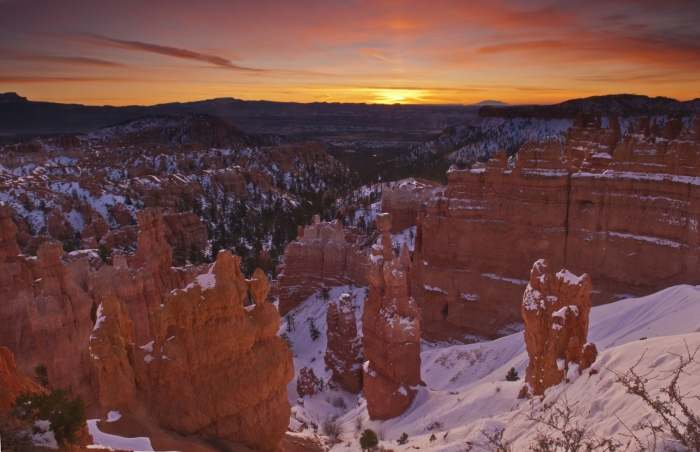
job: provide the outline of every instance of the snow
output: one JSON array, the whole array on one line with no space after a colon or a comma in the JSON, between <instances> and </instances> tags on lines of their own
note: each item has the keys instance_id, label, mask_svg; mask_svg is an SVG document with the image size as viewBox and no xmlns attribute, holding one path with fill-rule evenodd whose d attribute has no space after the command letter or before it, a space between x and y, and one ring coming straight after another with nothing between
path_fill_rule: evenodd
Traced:
<instances>
[{"instance_id":1,"label":"snow","mask_svg":"<svg viewBox=\"0 0 700 452\"><path fill-rule=\"evenodd\" d=\"M441 293L444 294L448 294L448 292L447 292L442 289L438 287L433 287L428 285L424 285L424 289L428 291Z\"/></svg>"},{"instance_id":2,"label":"snow","mask_svg":"<svg viewBox=\"0 0 700 452\"><path fill-rule=\"evenodd\" d=\"M150 439L146 437L127 438L109 434L100 431L97 425L98 419L87 420L89 431L93 438L94 446L87 446L91 449L100 449L102 445L113 449L126 450L130 450L135 452L150 451L154 451L151 445Z\"/></svg>"},{"instance_id":3,"label":"snow","mask_svg":"<svg viewBox=\"0 0 700 452\"><path fill-rule=\"evenodd\" d=\"M143 346L139 347L143 350L148 353L154 352L153 351L153 349L154 341L152 341L147 344Z\"/></svg>"},{"instance_id":4,"label":"snow","mask_svg":"<svg viewBox=\"0 0 700 452\"><path fill-rule=\"evenodd\" d=\"M210 270L208 273L197 276L196 280L198 285L204 290L213 289L216 285L216 277L214 273ZM211 269L213 270L214 265Z\"/></svg>"},{"instance_id":5,"label":"snow","mask_svg":"<svg viewBox=\"0 0 700 452\"><path fill-rule=\"evenodd\" d=\"M119 411L110 411L108 414L107 418L107 422L113 422L119 420L121 417L121 413L120 415Z\"/></svg>"},{"instance_id":6,"label":"snow","mask_svg":"<svg viewBox=\"0 0 700 452\"><path fill-rule=\"evenodd\" d=\"M343 443L333 446L332 451L359 451L359 442L351 432L353 421L362 415L365 422L362 427L384 432L385 440L379 444L394 449L397 438L405 431L409 436L411 445L427 451L463 452L465 442L472 441L474 451L490 451L480 430L504 429L504 439L514 441L512 450L527 450L534 438L537 425L525 416L542 412L544 404L550 405L565 398L577 403L574 412L578 420L588 423L597 435L619 437L625 430L622 423L632 426L649 412L639 399L625 393L613 370L624 372L637 363L640 369L660 372L671 369L678 359L669 353L683 353L686 341L691 350L700 345L700 286L681 285L644 297L627 299L591 309L588 341L596 344L600 356L593 366L599 374L578 376L577 366L571 366L567 375L571 383L563 383L547 391L544 400L516 399L523 381L505 382L505 375L512 366L523 379L528 360L522 331L493 341L471 344L421 344L421 377L428 387L418 387L417 397L405 414L388 421L369 421L364 397L326 389L313 397L305 397L303 406L297 403L296 380L288 385L294 427L310 420L319 424L330 415L338 414L346 429ZM296 373L303 366L311 366L316 374L327 381L330 376L322 360L325 349L325 303L312 296L291 312L296 317L296 330L288 334L292 340ZM700 368L681 378L682 387L689 389L700 387ZM304 320L312 315L322 335L317 341L311 341ZM327 402L340 393L347 402L348 409L340 409ZM364 288L353 288L354 302L360 314ZM345 287L331 289L332 300L349 288ZM294 435L313 436L310 428ZM691 407L700 411L700 401L691 401ZM651 391L657 391L661 382L650 383ZM281 331L286 331L286 322L281 320ZM429 442L430 434L435 434L437 441Z\"/></svg>"},{"instance_id":7,"label":"snow","mask_svg":"<svg viewBox=\"0 0 700 452\"><path fill-rule=\"evenodd\" d=\"M39 431L32 435L32 441L34 445L46 447L53 449L58 449L58 445L55 436L54 432L50 430L50 422L47 420L37 420L34 424Z\"/></svg>"},{"instance_id":8,"label":"snow","mask_svg":"<svg viewBox=\"0 0 700 452\"><path fill-rule=\"evenodd\" d=\"M575 275L567 270L563 269L556 274L557 278L562 280L568 285L575 285L579 284L582 280L584 276L579 276Z\"/></svg>"}]
</instances>

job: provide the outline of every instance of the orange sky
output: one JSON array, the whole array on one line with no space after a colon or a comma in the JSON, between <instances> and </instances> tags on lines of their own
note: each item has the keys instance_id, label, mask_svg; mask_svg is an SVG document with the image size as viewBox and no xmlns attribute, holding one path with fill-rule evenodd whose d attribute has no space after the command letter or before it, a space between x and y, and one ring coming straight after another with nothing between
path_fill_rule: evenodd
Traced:
<instances>
[{"instance_id":1,"label":"orange sky","mask_svg":"<svg viewBox=\"0 0 700 452\"><path fill-rule=\"evenodd\" d=\"M60 0L0 0L0 92L14 91L28 99L101 105L149 104L223 97L305 102L472 103L491 98L511 103L551 103L577 97L615 93L662 95L684 100L700 98L700 0L572 0L420 1L402 0L282 1L144 0L96 1Z\"/></svg>"}]
</instances>

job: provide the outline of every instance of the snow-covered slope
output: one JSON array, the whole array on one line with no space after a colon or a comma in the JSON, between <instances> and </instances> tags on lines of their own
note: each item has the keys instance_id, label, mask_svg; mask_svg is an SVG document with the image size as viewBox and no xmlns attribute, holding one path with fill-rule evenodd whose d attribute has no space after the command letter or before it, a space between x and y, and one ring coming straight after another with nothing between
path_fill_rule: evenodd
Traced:
<instances>
[{"instance_id":1,"label":"snow-covered slope","mask_svg":"<svg viewBox=\"0 0 700 452\"><path fill-rule=\"evenodd\" d=\"M418 447L422 450L452 451L477 450L491 450L482 432L504 427L504 439L513 441L513 450L526 450L534 439L538 425L526 416L546 414L542 407L566 399L573 404L575 420L589 425L592 431L599 435L625 440L626 426L631 427L644 418L655 419L639 398L626 394L613 371L624 372L636 365L638 370L659 375L677 365L677 355L700 346L700 287L682 285L672 287L647 297L625 300L591 309L589 341L597 344L599 355L594 367L598 374L579 376L575 366L569 373L570 383L548 389L544 401L516 399L522 382L505 381L506 372L513 366L523 378L527 359L522 332L492 342L441 347L425 346L422 355L422 377L426 384L409 410L398 418L384 422L368 421L364 397L328 390L303 400L303 406L297 401L296 380L289 385L289 393L293 408L291 428L298 429L302 422L319 424L330 415L338 414L345 427L344 443L334 446L332 450L360 450L354 421L359 417L364 418L363 428L371 428L385 438L380 444L398 451ZM316 374L327 380L330 375L323 363L325 348L325 302L314 295L290 313L296 320L296 330L288 333L294 344L295 370L312 365ZM681 378L681 387L688 391L700 386L700 364L694 364L692 370ZM313 316L322 334L316 341L311 341L307 325L303 320ZM364 288L353 288L354 302L360 315ZM399 446L395 440L405 431L409 436L408 444ZM648 388L655 394L664 381L651 381ZM332 299L350 288L346 287L331 289ZM343 397L346 408L332 406L337 397ZM690 402L695 411L700 411L700 401ZM310 427L297 435L315 435ZM284 318L281 323L281 331L287 330ZM428 441L434 433L436 440Z\"/></svg>"}]
</instances>

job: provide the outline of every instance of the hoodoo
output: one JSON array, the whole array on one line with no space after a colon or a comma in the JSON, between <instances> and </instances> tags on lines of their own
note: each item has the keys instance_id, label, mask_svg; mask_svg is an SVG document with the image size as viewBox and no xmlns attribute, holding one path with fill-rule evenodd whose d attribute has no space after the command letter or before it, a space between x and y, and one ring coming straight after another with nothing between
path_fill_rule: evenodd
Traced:
<instances>
[{"instance_id":1,"label":"hoodoo","mask_svg":"<svg viewBox=\"0 0 700 452\"><path fill-rule=\"evenodd\" d=\"M357 335L356 319L351 296L343 293L339 298L338 303L330 301L327 311L327 347L324 360L333 373L331 383L338 385L341 389L353 393L359 393L362 388L362 373L363 353L361 339Z\"/></svg>"},{"instance_id":2,"label":"hoodoo","mask_svg":"<svg viewBox=\"0 0 700 452\"><path fill-rule=\"evenodd\" d=\"M271 284L259 268L248 281L239 270L240 258L222 250L209 272L199 276L185 288L174 290L149 317L153 341L139 348L128 342L129 320L123 304L109 296L104 298L91 344L94 348L95 362L99 370L102 395L111 407L143 406L161 427L188 435L195 434L224 438L265 451L276 451L287 428L290 412L286 384L294 378L291 352L282 339L276 336L279 320L277 309L266 299ZM135 388L132 399L109 391L113 385ZM243 303L249 290L257 303L244 308ZM126 365L132 355L133 379Z\"/></svg>"},{"instance_id":3,"label":"hoodoo","mask_svg":"<svg viewBox=\"0 0 700 452\"><path fill-rule=\"evenodd\" d=\"M546 389L560 383L564 378L571 364L579 365L579 373L595 360L596 350L595 345L587 343L589 316L591 305L590 296L592 289L590 277L586 274L578 277L566 270L553 274L546 260L539 260L534 264L530 277L530 281L524 293L522 305L522 314L525 324L525 331L524 335L529 361L526 371L525 383L521 390L520 396L543 395Z\"/></svg>"},{"instance_id":4,"label":"hoodoo","mask_svg":"<svg viewBox=\"0 0 700 452\"><path fill-rule=\"evenodd\" d=\"M383 232L379 242L372 246L370 259L366 273L370 286L369 295L365 302L362 318L364 351L367 359L363 367L364 388L369 416L373 419L384 420L393 418L403 413L409 407L417 392L416 386L422 384L420 373L420 313L417 305L409 294L407 280L407 269L393 253L390 233L392 221L391 214L384 213L377 216L377 227Z\"/></svg>"}]
</instances>

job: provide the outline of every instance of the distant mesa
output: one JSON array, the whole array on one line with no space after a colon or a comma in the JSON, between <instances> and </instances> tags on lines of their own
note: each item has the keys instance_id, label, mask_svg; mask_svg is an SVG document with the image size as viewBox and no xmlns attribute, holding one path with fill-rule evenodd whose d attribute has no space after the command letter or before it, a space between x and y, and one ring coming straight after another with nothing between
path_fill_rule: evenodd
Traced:
<instances>
[{"instance_id":1,"label":"distant mesa","mask_svg":"<svg viewBox=\"0 0 700 452\"><path fill-rule=\"evenodd\" d=\"M26 102L28 98L19 96L17 93L13 92L10 92L6 93L0 93L0 104L9 103L22 102Z\"/></svg>"},{"instance_id":2,"label":"distant mesa","mask_svg":"<svg viewBox=\"0 0 700 452\"><path fill-rule=\"evenodd\" d=\"M486 106L493 106L497 107L502 106L507 106L510 104L501 101L495 100L484 100L477 103L472 104L469 106L479 106L477 107Z\"/></svg>"}]
</instances>

